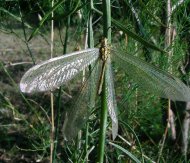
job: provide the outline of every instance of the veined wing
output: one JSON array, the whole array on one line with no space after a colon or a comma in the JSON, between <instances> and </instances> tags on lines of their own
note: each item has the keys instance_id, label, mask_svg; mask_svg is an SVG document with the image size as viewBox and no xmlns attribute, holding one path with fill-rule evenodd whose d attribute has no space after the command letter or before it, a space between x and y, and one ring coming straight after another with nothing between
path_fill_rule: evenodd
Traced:
<instances>
[{"instance_id":1,"label":"veined wing","mask_svg":"<svg viewBox=\"0 0 190 163\"><path fill-rule=\"evenodd\" d=\"M40 92L45 91L52 90L60 86L64 83L70 80L78 73L96 60L99 56L99 49L97 48L90 48L92 49L88 49L71 53L69 54L54 58L50 59L35 66L28 70L24 75L21 80L20 84L20 88L22 92L30 93L35 92Z\"/></svg>"},{"instance_id":2,"label":"veined wing","mask_svg":"<svg viewBox=\"0 0 190 163\"><path fill-rule=\"evenodd\" d=\"M63 127L63 131L64 137L66 140L71 140L71 139L76 137L79 131L83 126L87 120L89 115L89 110L93 108L94 106L94 102L95 98L94 95L97 94L97 86L99 78L98 79L99 67L98 63L94 63L96 64L92 66L95 66L90 73L90 77L89 75L83 84L79 96L76 98L75 103L72 108L67 109L65 115L65 119ZM94 83L93 85L91 84Z\"/></svg>"},{"instance_id":3,"label":"veined wing","mask_svg":"<svg viewBox=\"0 0 190 163\"><path fill-rule=\"evenodd\" d=\"M127 54L123 52L112 50L112 54L114 55L110 56L117 62L118 62L120 67L125 70L127 74L129 74L132 79L140 86L146 90L155 94L161 97L170 99L176 101L190 101L190 90L183 82L164 71L154 66L149 64L142 60L141 60L134 56Z\"/></svg>"},{"instance_id":4,"label":"veined wing","mask_svg":"<svg viewBox=\"0 0 190 163\"><path fill-rule=\"evenodd\" d=\"M115 91L114 87L113 76L111 66L110 56L107 60L107 65L105 66L107 66L105 74L106 81L105 79L106 89L106 100L108 108L108 111L112 121L112 132L113 140L115 139L118 133L118 126L117 109L117 105L115 97Z\"/></svg>"},{"instance_id":5,"label":"veined wing","mask_svg":"<svg viewBox=\"0 0 190 163\"><path fill-rule=\"evenodd\" d=\"M89 105L88 107L89 102L89 98L87 97L88 93L88 84L85 83L82 87L80 93L74 101L75 101L75 104L69 108L67 109L66 107L64 122L63 127L63 131L64 139L69 141L70 140L71 140L77 136L77 134L79 131L83 126L87 120L88 119L89 109Z\"/></svg>"}]
</instances>

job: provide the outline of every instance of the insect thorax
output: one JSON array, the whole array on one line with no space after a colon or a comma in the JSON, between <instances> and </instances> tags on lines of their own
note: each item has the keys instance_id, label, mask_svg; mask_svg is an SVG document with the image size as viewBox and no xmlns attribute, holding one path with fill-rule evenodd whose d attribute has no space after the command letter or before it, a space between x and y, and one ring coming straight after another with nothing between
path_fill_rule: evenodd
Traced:
<instances>
[{"instance_id":1,"label":"insect thorax","mask_svg":"<svg viewBox=\"0 0 190 163\"><path fill-rule=\"evenodd\" d=\"M103 62L105 62L109 56L110 54L110 48L109 47L107 38L102 38L101 41L101 46L99 52L100 50L100 55Z\"/></svg>"}]
</instances>

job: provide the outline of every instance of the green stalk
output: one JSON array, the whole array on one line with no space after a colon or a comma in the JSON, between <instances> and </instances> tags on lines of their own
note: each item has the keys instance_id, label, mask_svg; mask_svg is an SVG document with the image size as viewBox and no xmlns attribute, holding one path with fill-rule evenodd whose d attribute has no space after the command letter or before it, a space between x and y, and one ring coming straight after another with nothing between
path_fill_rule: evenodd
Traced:
<instances>
[{"instance_id":1,"label":"green stalk","mask_svg":"<svg viewBox=\"0 0 190 163\"><path fill-rule=\"evenodd\" d=\"M98 159L98 162L101 163L103 163L104 159L105 144L106 134L107 118L108 113L108 109L106 101L106 95L105 86L105 82L106 81L104 81L102 89L101 106L101 112L100 127L99 143ZM104 79L105 80L105 76Z\"/></svg>"},{"instance_id":2,"label":"green stalk","mask_svg":"<svg viewBox=\"0 0 190 163\"><path fill-rule=\"evenodd\" d=\"M98 161L99 163L103 163L104 159L105 144L106 134L107 118L108 112L108 108L106 100L106 90L105 79L105 75L103 76L104 80L102 89L101 100L101 112L100 127L100 131L99 146L98 157ZM103 29L103 34L108 40L109 45L111 42L111 15L110 0L103 0L102 9L103 7L103 20L104 24ZM106 69L105 71L107 71Z\"/></svg>"},{"instance_id":3,"label":"green stalk","mask_svg":"<svg viewBox=\"0 0 190 163\"><path fill-rule=\"evenodd\" d=\"M70 16L68 16L67 21L65 33L64 47L64 53L65 55L67 51L67 47L68 35L68 30L70 26Z\"/></svg>"},{"instance_id":4,"label":"green stalk","mask_svg":"<svg viewBox=\"0 0 190 163\"><path fill-rule=\"evenodd\" d=\"M28 50L30 56L34 65L35 65L35 60L30 48L28 43L26 34L25 25L23 18L23 17L20 6L20 1L18 1L19 5L19 10L20 18L22 25L23 32L25 41L23 42L25 43Z\"/></svg>"},{"instance_id":5,"label":"green stalk","mask_svg":"<svg viewBox=\"0 0 190 163\"><path fill-rule=\"evenodd\" d=\"M90 10L91 10L89 15L88 26L88 48L93 48L94 46L93 30L92 25L92 15L93 9L92 11L93 7L93 0L90 0Z\"/></svg>"},{"instance_id":6,"label":"green stalk","mask_svg":"<svg viewBox=\"0 0 190 163\"><path fill-rule=\"evenodd\" d=\"M103 7L103 22L104 20L103 28L103 32L104 38L105 36L108 40L108 43L111 43L111 13L110 0L103 0L102 9Z\"/></svg>"},{"instance_id":7,"label":"green stalk","mask_svg":"<svg viewBox=\"0 0 190 163\"><path fill-rule=\"evenodd\" d=\"M89 7L90 11L88 20L87 24L88 22L87 26L88 26L87 32L88 30L88 48L93 48L94 46L93 30L92 25L92 15L93 9L92 11L93 5L93 0L90 0L90 4ZM85 143L85 152L86 156L85 161L88 162L88 152L89 136L89 123L87 120L86 127ZM92 74L90 77L90 83L92 88L94 83L93 81L95 80L93 79L94 77ZM93 93L94 92L90 92L90 103L92 104L94 102L93 99L94 101L93 97ZM91 72L91 66L90 64L89 69ZM92 89L90 89L90 91L94 90ZM89 105L91 106L93 105Z\"/></svg>"},{"instance_id":8,"label":"green stalk","mask_svg":"<svg viewBox=\"0 0 190 163\"><path fill-rule=\"evenodd\" d=\"M61 115L61 88L60 86L59 91L56 103L57 111L57 116L55 124L55 140L54 147L53 156L53 160L57 160L56 159L57 145L58 141L59 127Z\"/></svg>"}]
</instances>

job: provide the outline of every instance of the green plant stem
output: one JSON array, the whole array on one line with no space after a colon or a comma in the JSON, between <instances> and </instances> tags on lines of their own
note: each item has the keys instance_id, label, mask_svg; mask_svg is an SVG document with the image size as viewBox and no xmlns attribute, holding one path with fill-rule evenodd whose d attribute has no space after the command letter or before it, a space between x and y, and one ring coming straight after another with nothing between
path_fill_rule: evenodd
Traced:
<instances>
[{"instance_id":1,"label":"green plant stem","mask_svg":"<svg viewBox=\"0 0 190 163\"><path fill-rule=\"evenodd\" d=\"M103 77L103 84L101 98L101 112L100 127L100 131L99 146L98 157L98 161L99 163L103 163L104 159L105 143L106 135L107 117L108 113L108 109L106 97L106 89L105 78L105 74ZM111 13L110 0L104 0L102 1L103 15L103 22L104 20L103 29L103 34L108 40L109 45L111 42ZM104 70L107 71L107 69Z\"/></svg>"},{"instance_id":2,"label":"green plant stem","mask_svg":"<svg viewBox=\"0 0 190 163\"><path fill-rule=\"evenodd\" d=\"M55 125L55 140L54 147L53 156L53 160L57 159L55 158L57 150L58 137L59 131L59 127L61 115L61 90L62 90L60 86L59 91L57 99L57 105L56 103L57 109L57 117Z\"/></svg>"},{"instance_id":3,"label":"green plant stem","mask_svg":"<svg viewBox=\"0 0 190 163\"><path fill-rule=\"evenodd\" d=\"M67 50L67 45L68 37L69 33L68 30L70 26L70 16L68 16L67 21L65 32L65 36L64 45L64 54L66 54Z\"/></svg>"},{"instance_id":4,"label":"green plant stem","mask_svg":"<svg viewBox=\"0 0 190 163\"><path fill-rule=\"evenodd\" d=\"M108 40L108 43L111 43L111 13L110 0L103 0L102 4L103 10L103 22L104 20L103 28L103 32L104 38L105 36Z\"/></svg>"},{"instance_id":5,"label":"green plant stem","mask_svg":"<svg viewBox=\"0 0 190 163\"><path fill-rule=\"evenodd\" d=\"M88 48L93 48L94 46L93 28L92 27L92 14L93 0L90 0L90 3L89 8L91 12L89 12L89 15L87 25L88 43ZM88 146L89 142L89 123L87 120L86 127L85 143L85 155L86 153L85 161L88 162L88 152L89 144ZM92 104L94 103L93 99L94 100L92 93L93 95L93 89L90 88L90 104L91 102L90 106L94 106ZM94 81L93 83L94 79L94 77L92 74L90 77L90 83L91 85L89 86L93 87ZM90 64L89 68L90 73L91 72L92 66ZM90 109L92 109L91 107Z\"/></svg>"},{"instance_id":6,"label":"green plant stem","mask_svg":"<svg viewBox=\"0 0 190 163\"><path fill-rule=\"evenodd\" d=\"M20 2L18 0L19 4L19 9L20 17L22 25L23 32L25 41L23 42L25 43L29 53L32 60L33 64L35 64L35 60L33 55L31 51L28 43L26 34L25 25L23 19L23 17L20 6Z\"/></svg>"},{"instance_id":7,"label":"green plant stem","mask_svg":"<svg viewBox=\"0 0 190 163\"><path fill-rule=\"evenodd\" d=\"M101 100L102 101L101 106L102 107L101 110L101 114L100 127L100 131L99 146L98 157L98 161L99 163L103 163L104 157L105 144L106 134L107 118L108 113L108 109L106 101L106 91L104 91L105 89L105 82L106 81L104 81L102 89L103 90ZM104 79L105 80L105 76Z\"/></svg>"}]
</instances>

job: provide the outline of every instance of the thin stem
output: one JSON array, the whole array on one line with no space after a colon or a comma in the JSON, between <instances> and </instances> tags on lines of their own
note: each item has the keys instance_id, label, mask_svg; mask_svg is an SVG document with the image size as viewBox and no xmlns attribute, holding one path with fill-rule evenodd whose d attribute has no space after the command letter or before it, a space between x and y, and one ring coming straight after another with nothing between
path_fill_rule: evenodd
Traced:
<instances>
[{"instance_id":1,"label":"thin stem","mask_svg":"<svg viewBox=\"0 0 190 163\"><path fill-rule=\"evenodd\" d=\"M108 43L111 43L111 11L110 0L103 0L103 5L102 3L103 9L103 18L104 22L103 27L103 32L104 38L105 36L108 40Z\"/></svg>"},{"instance_id":2,"label":"thin stem","mask_svg":"<svg viewBox=\"0 0 190 163\"><path fill-rule=\"evenodd\" d=\"M22 27L24 35L24 41L25 39L24 43L25 43L29 53L32 60L33 64L35 64L35 60L33 55L31 51L28 43L26 34L25 25L23 19L23 17L20 6L20 2L19 4L19 11L21 19ZM19 2L21 1L17 1Z\"/></svg>"},{"instance_id":3,"label":"thin stem","mask_svg":"<svg viewBox=\"0 0 190 163\"><path fill-rule=\"evenodd\" d=\"M168 115L167 113L168 117L167 124L164 135L163 134L163 139L159 153L159 156L157 162L161 162L160 161L162 154L166 138L166 135L167 137L169 127L171 126L172 130L172 136L176 137L174 136L176 135L173 135L175 128L174 124L170 122L174 121L172 120L174 115L172 110L171 109L171 101L172 100L168 99ZM171 24L172 26L171 21L171 0L167 0L166 11L167 15L166 22L167 26L165 34L165 47L168 48L171 44L171 27L172 29ZM168 61L170 63L172 55L172 51L171 50L167 53L169 54ZM172 68L170 65L169 69L170 73L172 72Z\"/></svg>"},{"instance_id":4,"label":"thin stem","mask_svg":"<svg viewBox=\"0 0 190 163\"><path fill-rule=\"evenodd\" d=\"M55 139L54 137L55 141L54 146L53 156L53 160L55 160L56 153L57 149L58 137L59 131L59 127L61 115L61 90L62 90L60 86L58 96L56 100L56 104L57 112L56 113L57 117L55 125Z\"/></svg>"},{"instance_id":5,"label":"thin stem","mask_svg":"<svg viewBox=\"0 0 190 163\"><path fill-rule=\"evenodd\" d=\"M54 141L55 139L54 147L53 156L53 160L55 160L56 156L55 158L57 149L58 138L59 130L60 119L62 118L61 109L61 101L62 87L60 86L58 95L56 99L56 111L57 109L56 114L57 116L55 124L55 132ZM62 42L62 43L64 46L63 50L63 54L66 54L67 52L67 45L69 33L70 21L70 16L67 17L67 22L65 32L65 36L64 43ZM60 39L62 40L61 37L61 33L59 29Z\"/></svg>"},{"instance_id":6,"label":"thin stem","mask_svg":"<svg viewBox=\"0 0 190 163\"><path fill-rule=\"evenodd\" d=\"M90 4L89 7L90 11L88 20L87 25L86 34L87 36L88 48L93 48L94 46L93 28L92 27L92 14L93 0L90 0ZM86 154L85 161L88 162L88 156L89 154L88 149L89 145L88 147L89 141L89 123L87 120L86 127L85 143L85 152ZM91 105L90 105L91 107L94 102L93 95L92 96L93 92L92 93L93 89L90 89L91 93L90 91L90 100L89 98ZM90 77L90 83L91 85L89 86L93 87L95 83L93 81L95 80L93 79L94 77L92 74ZM89 66L89 67L90 72L92 67L90 66Z\"/></svg>"},{"instance_id":7,"label":"thin stem","mask_svg":"<svg viewBox=\"0 0 190 163\"><path fill-rule=\"evenodd\" d=\"M93 48L94 46L93 32L92 23L92 9L89 16L88 25L88 46L89 48Z\"/></svg>"},{"instance_id":8,"label":"thin stem","mask_svg":"<svg viewBox=\"0 0 190 163\"><path fill-rule=\"evenodd\" d=\"M104 159L105 144L106 134L107 118L108 112L108 108L106 100L106 89L105 78L105 74L103 77L103 84L101 98L101 111L100 128L100 133L98 157L98 161L99 163L103 163ZM110 0L103 0L102 9L103 7L103 22L104 22L103 30L104 38L105 36L108 40L108 43L111 43L111 13ZM107 71L107 69L104 70Z\"/></svg>"},{"instance_id":9,"label":"thin stem","mask_svg":"<svg viewBox=\"0 0 190 163\"><path fill-rule=\"evenodd\" d=\"M67 47L68 35L69 32L68 31L70 24L70 16L68 16L67 21L65 32L65 36L64 47L64 53L65 55L67 51Z\"/></svg>"},{"instance_id":10,"label":"thin stem","mask_svg":"<svg viewBox=\"0 0 190 163\"><path fill-rule=\"evenodd\" d=\"M107 121L108 109L106 101L106 96L105 85L105 81L103 83L103 88L101 102L102 100L101 107L102 107L101 110L101 114L100 127L100 131L99 146L98 157L98 161L99 163L103 163L104 159L105 142L106 136L106 131ZM105 80L105 76L104 79Z\"/></svg>"},{"instance_id":11,"label":"thin stem","mask_svg":"<svg viewBox=\"0 0 190 163\"><path fill-rule=\"evenodd\" d=\"M51 93L50 102L51 100L51 129L50 140L51 144L50 151L50 163L53 163L54 159L53 161L54 146L54 134L55 130L54 123L54 104L53 93ZM53 56L53 49L54 33L54 22L53 18L54 16L54 12L52 12L51 28L51 59ZM52 0L52 8L54 5L54 0Z\"/></svg>"}]
</instances>

